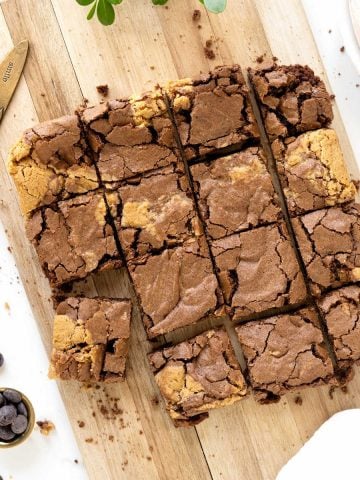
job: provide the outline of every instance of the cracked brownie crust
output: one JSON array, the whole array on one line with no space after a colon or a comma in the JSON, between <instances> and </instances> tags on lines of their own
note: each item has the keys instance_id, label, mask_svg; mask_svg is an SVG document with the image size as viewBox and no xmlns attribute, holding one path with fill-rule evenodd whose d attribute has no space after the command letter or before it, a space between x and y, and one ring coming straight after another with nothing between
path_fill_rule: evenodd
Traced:
<instances>
[{"instance_id":1,"label":"cracked brownie crust","mask_svg":"<svg viewBox=\"0 0 360 480\"><path fill-rule=\"evenodd\" d=\"M324 316L327 326L329 334L332 340L336 357L340 366L345 367L350 366L353 362L360 363L360 285L353 285L345 287L329 293L318 301L319 306Z\"/></svg>"},{"instance_id":2,"label":"cracked brownie crust","mask_svg":"<svg viewBox=\"0 0 360 480\"><path fill-rule=\"evenodd\" d=\"M172 124L166 109L165 103L160 91L156 90L145 94L141 97L132 97L128 99L111 101L83 109L80 113L80 117L86 126L90 144L97 157L97 166L102 180L107 188L117 188L119 181L159 168L178 163L176 151L176 143Z\"/></svg>"},{"instance_id":3,"label":"cracked brownie crust","mask_svg":"<svg viewBox=\"0 0 360 480\"><path fill-rule=\"evenodd\" d=\"M272 148L276 161L278 171L284 191L290 213L298 215L305 212L339 204L354 200L356 192L355 186L351 181L344 160L337 136L334 130L328 129L320 129L302 134L295 138L289 138L284 141L279 139L273 142Z\"/></svg>"},{"instance_id":4,"label":"cracked brownie crust","mask_svg":"<svg viewBox=\"0 0 360 480\"><path fill-rule=\"evenodd\" d=\"M172 108L175 113L180 135L186 155L188 159L212 153L217 149L242 144L248 140L259 141L259 132L249 99L247 87L239 66L216 67L211 73L202 75L196 79L184 79L169 83L165 90L170 99Z\"/></svg>"},{"instance_id":5,"label":"cracked brownie crust","mask_svg":"<svg viewBox=\"0 0 360 480\"><path fill-rule=\"evenodd\" d=\"M314 386L332 382L334 373L332 363L325 346L317 315L314 309L306 308L291 314L281 315L258 321L252 322L236 327L236 331L246 359L248 371L248 379L253 389L255 397L258 401L265 403L279 400L280 396L292 390L304 387Z\"/></svg>"},{"instance_id":6,"label":"cracked brownie crust","mask_svg":"<svg viewBox=\"0 0 360 480\"><path fill-rule=\"evenodd\" d=\"M22 213L27 215L39 207L80 194L86 193L99 187L96 171L87 154L87 146L78 123L78 117L73 115L42 123L24 132L23 136L10 152L8 167L9 172L12 176L18 192Z\"/></svg>"},{"instance_id":7,"label":"cracked brownie crust","mask_svg":"<svg viewBox=\"0 0 360 480\"><path fill-rule=\"evenodd\" d=\"M266 160L262 150L257 147L251 147L241 152L226 156L210 162L195 164L190 168L196 194L201 212L206 224L208 233L211 238L215 239L230 235L234 233L264 224L275 222L281 218L281 210L278 198L274 190L271 177L265 165Z\"/></svg>"},{"instance_id":8,"label":"cracked brownie crust","mask_svg":"<svg viewBox=\"0 0 360 480\"><path fill-rule=\"evenodd\" d=\"M92 273L111 268L120 268L121 262L116 247L112 229L109 223L104 197L101 190L61 202L55 206L42 208L33 214L26 223L26 230L28 238L33 243L44 271L52 286L60 286L65 283L83 278Z\"/></svg>"},{"instance_id":9,"label":"cracked brownie crust","mask_svg":"<svg viewBox=\"0 0 360 480\"><path fill-rule=\"evenodd\" d=\"M97 382L102 381L106 382L123 381L125 377L126 360L128 352L128 342L130 334L131 306L130 300L121 300L97 298L92 299L80 297L70 297L58 305L54 321L53 342L53 348L49 375L53 378L58 378L64 380L77 380L81 382Z\"/></svg>"},{"instance_id":10,"label":"cracked brownie crust","mask_svg":"<svg viewBox=\"0 0 360 480\"><path fill-rule=\"evenodd\" d=\"M285 225L281 224L263 227L227 237L213 242L211 247L225 299L231 310L233 320L276 307L300 303L306 299L306 287L295 256Z\"/></svg>"},{"instance_id":11,"label":"cracked brownie crust","mask_svg":"<svg viewBox=\"0 0 360 480\"><path fill-rule=\"evenodd\" d=\"M143 319L149 338L153 338L157 336L187 325L194 324L209 314L222 314L221 298L216 277L213 271L204 237L200 237L189 241L179 247L165 250L160 254L147 257L142 264L133 263L129 262L129 271L142 309Z\"/></svg>"},{"instance_id":12,"label":"cracked brownie crust","mask_svg":"<svg viewBox=\"0 0 360 480\"><path fill-rule=\"evenodd\" d=\"M250 80L254 89L260 105L266 131L271 141L277 138L286 138L307 131L327 127L333 119L331 100L324 84L308 66L294 65L287 66L283 65L271 64L262 69L249 69Z\"/></svg>"},{"instance_id":13,"label":"cracked brownie crust","mask_svg":"<svg viewBox=\"0 0 360 480\"><path fill-rule=\"evenodd\" d=\"M211 330L179 344L156 352L149 355L150 364L154 372L156 382L165 401L167 410L177 426L192 425L197 423L207 417L207 412L212 409L232 404L244 398L247 392L247 386L229 339L224 328Z\"/></svg>"},{"instance_id":14,"label":"cracked brownie crust","mask_svg":"<svg viewBox=\"0 0 360 480\"><path fill-rule=\"evenodd\" d=\"M115 221L120 241L128 262L133 260L140 261L146 255L156 254L166 248L170 248L183 243L193 237L201 235L201 227L194 209L192 194L188 186L187 180L183 173L175 171L171 166L145 175L119 188L116 193L118 207L116 213Z\"/></svg>"},{"instance_id":15,"label":"cracked brownie crust","mask_svg":"<svg viewBox=\"0 0 360 480\"><path fill-rule=\"evenodd\" d=\"M360 204L350 204L339 207L335 207L312 212L292 220L300 251L306 267L312 293L316 296L320 296L323 291L329 288L335 288L348 283L353 283L360 280Z\"/></svg>"}]
</instances>

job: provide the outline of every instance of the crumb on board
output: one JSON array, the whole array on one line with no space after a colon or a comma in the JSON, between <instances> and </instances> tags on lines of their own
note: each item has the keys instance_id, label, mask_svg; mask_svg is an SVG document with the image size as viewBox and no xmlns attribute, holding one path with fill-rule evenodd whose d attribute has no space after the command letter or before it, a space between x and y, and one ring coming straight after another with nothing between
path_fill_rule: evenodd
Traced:
<instances>
[{"instance_id":1,"label":"crumb on board","mask_svg":"<svg viewBox=\"0 0 360 480\"><path fill-rule=\"evenodd\" d=\"M84 428L85 424L85 422L81 420L79 420L77 421L79 428Z\"/></svg>"},{"instance_id":2,"label":"crumb on board","mask_svg":"<svg viewBox=\"0 0 360 480\"><path fill-rule=\"evenodd\" d=\"M210 39L206 40L206 41L204 49L205 57L209 59L215 59L215 55L216 57L214 50L212 49L213 43L214 42Z\"/></svg>"},{"instance_id":3,"label":"crumb on board","mask_svg":"<svg viewBox=\"0 0 360 480\"><path fill-rule=\"evenodd\" d=\"M348 392L348 386L346 385L344 385L340 387L340 390L343 392L341 393L348 394L349 390Z\"/></svg>"},{"instance_id":4,"label":"crumb on board","mask_svg":"<svg viewBox=\"0 0 360 480\"><path fill-rule=\"evenodd\" d=\"M295 404L299 405L300 406L302 405L303 401L301 396L299 395L297 395L294 400Z\"/></svg>"},{"instance_id":5,"label":"crumb on board","mask_svg":"<svg viewBox=\"0 0 360 480\"><path fill-rule=\"evenodd\" d=\"M334 100L336 96L334 95L336 94L331 94L330 97L331 100Z\"/></svg>"},{"instance_id":6,"label":"crumb on board","mask_svg":"<svg viewBox=\"0 0 360 480\"><path fill-rule=\"evenodd\" d=\"M36 423L37 425L40 429L40 433L45 436L48 436L54 429L55 431L55 427L54 423L48 420L44 420L42 421L37 421Z\"/></svg>"},{"instance_id":7,"label":"crumb on board","mask_svg":"<svg viewBox=\"0 0 360 480\"><path fill-rule=\"evenodd\" d=\"M258 63L262 63L264 60L264 54L261 55L256 58L256 62Z\"/></svg>"},{"instance_id":8,"label":"crumb on board","mask_svg":"<svg viewBox=\"0 0 360 480\"><path fill-rule=\"evenodd\" d=\"M74 459L74 463L77 464L79 463L78 459Z\"/></svg>"},{"instance_id":9,"label":"crumb on board","mask_svg":"<svg viewBox=\"0 0 360 480\"><path fill-rule=\"evenodd\" d=\"M105 97L108 96L109 92L109 88L107 84L102 84L104 85L100 85L96 86L97 92L103 96Z\"/></svg>"},{"instance_id":10,"label":"crumb on board","mask_svg":"<svg viewBox=\"0 0 360 480\"><path fill-rule=\"evenodd\" d=\"M345 50L345 48L343 45L340 49L340 51L342 54Z\"/></svg>"},{"instance_id":11,"label":"crumb on board","mask_svg":"<svg viewBox=\"0 0 360 480\"><path fill-rule=\"evenodd\" d=\"M151 65L150 68L150 70L155 70L155 66L153 65Z\"/></svg>"},{"instance_id":12,"label":"crumb on board","mask_svg":"<svg viewBox=\"0 0 360 480\"><path fill-rule=\"evenodd\" d=\"M201 17L201 11L198 9L194 9L192 16L192 20L195 22L199 21Z\"/></svg>"},{"instance_id":13,"label":"crumb on board","mask_svg":"<svg viewBox=\"0 0 360 480\"><path fill-rule=\"evenodd\" d=\"M114 435L109 435L108 437L109 441L113 442L114 440Z\"/></svg>"},{"instance_id":14,"label":"crumb on board","mask_svg":"<svg viewBox=\"0 0 360 480\"><path fill-rule=\"evenodd\" d=\"M151 401L152 405L159 405L159 400L157 396L153 396L155 397L152 397Z\"/></svg>"},{"instance_id":15,"label":"crumb on board","mask_svg":"<svg viewBox=\"0 0 360 480\"><path fill-rule=\"evenodd\" d=\"M329 398L332 400L334 397L334 393L336 389L336 386L332 385L329 389L328 395L329 393Z\"/></svg>"},{"instance_id":16,"label":"crumb on board","mask_svg":"<svg viewBox=\"0 0 360 480\"><path fill-rule=\"evenodd\" d=\"M10 306L8 302L5 302L4 305L5 310L10 311Z\"/></svg>"},{"instance_id":17,"label":"crumb on board","mask_svg":"<svg viewBox=\"0 0 360 480\"><path fill-rule=\"evenodd\" d=\"M93 441L94 441L92 437L88 438L86 438L85 441L87 443L93 443Z\"/></svg>"}]
</instances>

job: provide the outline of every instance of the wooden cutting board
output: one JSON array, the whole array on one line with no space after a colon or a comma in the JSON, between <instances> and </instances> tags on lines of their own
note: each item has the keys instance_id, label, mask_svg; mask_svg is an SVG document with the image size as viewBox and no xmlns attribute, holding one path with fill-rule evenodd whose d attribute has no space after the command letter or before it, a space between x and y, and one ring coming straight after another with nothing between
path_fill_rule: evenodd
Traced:
<instances>
[{"instance_id":1,"label":"wooden cutting board","mask_svg":"<svg viewBox=\"0 0 360 480\"><path fill-rule=\"evenodd\" d=\"M35 123L72 112L85 97L94 103L100 100L95 87L101 83L109 84L111 98L143 91L156 83L204 72L218 64L237 62L246 67L252 65L260 54L274 55L285 63L307 63L323 76L323 67L301 4L300 0L229 0L226 12L218 16L207 14L196 0L170 0L168 8L152 6L150 0L126 0L117 10L117 23L107 29L94 21L90 23L85 20L86 11L71 0L10 0L0 5L0 57L22 38L30 39L31 49L25 73L0 129L0 218L6 228L12 249L46 348L50 353L52 315L49 286L42 274L33 250L26 240L16 194L5 168L7 152L23 130ZM276 405L260 406L250 398L231 407L212 412L209 419L198 426L187 429L175 429L157 399L158 394L145 358L149 348L137 311L133 320L131 348L127 381L123 384L98 390L86 390L74 384L58 384L90 478L103 480L138 479L206 479L247 480L274 479L279 469L302 445L322 422L339 410L360 406L360 372L350 385L348 395L336 390L331 400L328 387L301 392L302 405L295 403L295 394L289 395ZM127 294L126 279L121 271L89 280L87 287L90 294L122 296ZM335 111L335 127L340 137L346 160L353 175L358 179L358 169L337 111ZM216 58L210 61L205 57L203 48L207 39L213 39ZM101 402L108 410L115 406L113 398L119 398L117 404L122 413L104 415L100 410ZM200 7L202 11L200 27L191 19L193 10ZM85 422L85 428L79 428L78 419Z\"/></svg>"}]
</instances>

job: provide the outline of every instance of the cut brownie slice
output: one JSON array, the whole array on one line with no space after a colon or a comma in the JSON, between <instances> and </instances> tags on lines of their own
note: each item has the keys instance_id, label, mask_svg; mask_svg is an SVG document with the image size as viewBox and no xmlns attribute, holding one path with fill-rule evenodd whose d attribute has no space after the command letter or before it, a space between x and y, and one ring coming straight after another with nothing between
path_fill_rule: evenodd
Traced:
<instances>
[{"instance_id":1,"label":"cut brownie slice","mask_svg":"<svg viewBox=\"0 0 360 480\"><path fill-rule=\"evenodd\" d=\"M53 347L50 370L50 377L65 380L77 380L81 382L96 382L103 381L108 382L121 381L125 380L125 370L128 351L128 343L130 335L131 305L130 300L125 300L98 298L70 297L60 303L57 308L54 321L53 342Z\"/></svg>"},{"instance_id":2,"label":"cut brownie slice","mask_svg":"<svg viewBox=\"0 0 360 480\"><path fill-rule=\"evenodd\" d=\"M349 204L340 207L325 209L309 213L292 220L299 247L308 275L312 292L315 296L319 296L324 290L341 286L345 284L360 281L360 204Z\"/></svg>"},{"instance_id":3,"label":"cut brownie slice","mask_svg":"<svg viewBox=\"0 0 360 480\"><path fill-rule=\"evenodd\" d=\"M174 167L165 167L126 182L115 192L107 195L109 205L114 213L114 217L119 237L125 256L128 261L136 259L138 263L144 256L158 253L165 248L173 247L201 233L200 223L194 209L192 195L185 175L180 171L176 171Z\"/></svg>"},{"instance_id":4,"label":"cut brownie slice","mask_svg":"<svg viewBox=\"0 0 360 480\"><path fill-rule=\"evenodd\" d=\"M258 401L265 403L279 400L280 396L291 390L334 382L334 373L332 363L325 345L317 314L313 308L305 308L294 313L276 316L262 320L250 322L235 328L244 353L247 364L249 381L253 389L255 397Z\"/></svg>"},{"instance_id":5,"label":"cut brownie slice","mask_svg":"<svg viewBox=\"0 0 360 480\"><path fill-rule=\"evenodd\" d=\"M286 198L290 214L298 215L309 211L323 208L327 206L332 206L354 200L356 192L355 186L351 181L344 160L338 139L334 130L328 129L320 129L304 133L295 138L289 138L285 140L275 140L271 146L275 157L279 174Z\"/></svg>"},{"instance_id":6,"label":"cut brownie slice","mask_svg":"<svg viewBox=\"0 0 360 480\"><path fill-rule=\"evenodd\" d=\"M213 239L217 239L244 230L261 225L275 222L281 218L281 210L278 198L273 186L270 174L267 170L263 150L257 147L251 147L243 151L204 163L199 163L191 166L191 173L199 207L206 224L209 236Z\"/></svg>"},{"instance_id":7,"label":"cut brownie slice","mask_svg":"<svg viewBox=\"0 0 360 480\"><path fill-rule=\"evenodd\" d=\"M236 145L240 146L250 139L258 143L259 139L259 132L249 99L247 87L239 65L218 67L211 72L194 79L184 79L172 82L165 89L170 99L172 108L175 113L179 132L187 158L189 159L211 153L220 148Z\"/></svg>"},{"instance_id":8,"label":"cut brownie slice","mask_svg":"<svg viewBox=\"0 0 360 480\"><path fill-rule=\"evenodd\" d=\"M271 142L277 138L286 138L307 131L327 127L333 119L331 100L324 83L314 73L308 66L296 65L283 65L271 64L261 69L249 69L249 77L258 99L266 130Z\"/></svg>"},{"instance_id":9,"label":"cut brownie slice","mask_svg":"<svg viewBox=\"0 0 360 480\"><path fill-rule=\"evenodd\" d=\"M10 153L8 168L14 180L18 192L21 209L24 214L29 214L38 207L48 205L54 202L68 198L76 194L84 194L99 187L96 171L87 154L87 146L78 123L78 117L73 115L42 123L26 131Z\"/></svg>"},{"instance_id":10,"label":"cut brownie slice","mask_svg":"<svg viewBox=\"0 0 360 480\"><path fill-rule=\"evenodd\" d=\"M34 245L43 269L52 286L59 286L68 282L86 277L88 274L111 268L117 268L121 266L121 261L116 246L112 228L110 224L102 191L97 191L71 199L60 202L56 205L42 208L33 214L28 220L26 226L27 235Z\"/></svg>"},{"instance_id":11,"label":"cut brownie slice","mask_svg":"<svg viewBox=\"0 0 360 480\"><path fill-rule=\"evenodd\" d=\"M274 308L301 303L306 299L306 288L285 224L280 223L251 230L220 239L213 242L211 248L214 257L226 303L230 306L233 320L259 312Z\"/></svg>"},{"instance_id":12,"label":"cut brownie slice","mask_svg":"<svg viewBox=\"0 0 360 480\"><path fill-rule=\"evenodd\" d=\"M247 386L227 333L222 327L221 329L211 330L179 344L165 348L149 355L150 364L154 372L156 382L165 401L167 409L176 426L194 425L208 416L208 410L232 404L244 398L247 393Z\"/></svg>"},{"instance_id":13,"label":"cut brownie slice","mask_svg":"<svg viewBox=\"0 0 360 480\"><path fill-rule=\"evenodd\" d=\"M143 315L143 319L149 338L164 334L181 327L195 323L212 313L217 315L222 313L221 295L218 288L217 280L212 267L204 237L201 237L187 241L182 246L164 250L160 254L148 256L143 259L143 263L129 263L129 270Z\"/></svg>"},{"instance_id":14,"label":"cut brownie slice","mask_svg":"<svg viewBox=\"0 0 360 480\"><path fill-rule=\"evenodd\" d=\"M160 91L156 90L145 94L140 97L132 97L128 99L111 101L83 109L79 114L86 127L90 144L98 157L96 161L100 176L106 188L116 188L119 182L125 179L133 177L155 169L178 163L177 147L171 120L167 112L164 99Z\"/></svg>"},{"instance_id":15,"label":"cut brownie slice","mask_svg":"<svg viewBox=\"0 0 360 480\"><path fill-rule=\"evenodd\" d=\"M346 367L355 362L360 363L360 285L353 285L330 292L319 300L318 304L324 316L329 334L333 342L335 355L341 367Z\"/></svg>"}]
</instances>

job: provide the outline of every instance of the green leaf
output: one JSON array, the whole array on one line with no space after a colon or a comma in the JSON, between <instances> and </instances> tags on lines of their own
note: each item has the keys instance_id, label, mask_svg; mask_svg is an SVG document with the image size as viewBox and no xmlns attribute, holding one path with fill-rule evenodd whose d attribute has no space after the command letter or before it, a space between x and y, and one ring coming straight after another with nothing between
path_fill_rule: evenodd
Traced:
<instances>
[{"instance_id":1,"label":"green leaf","mask_svg":"<svg viewBox=\"0 0 360 480\"><path fill-rule=\"evenodd\" d=\"M85 6L89 5L97 0L76 0L79 5Z\"/></svg>"},{"instance_id":2,"label":"green leaf","mask_svg":"<svg viewBox=\"0 0 360 480\"><path fill-rule=\"evenodd\" d=\"M210 12L215 13L220 13L224 11L226 7L227 1L228 0L204 0L204 3L206 7Z\"/></svg>"},{"instance_id":3,"label":"green leaf","mask_svg":"<svg viewBox=\"0 0 360 480\"><path fill-rule=\"evenodd\" d=\"M96 9L97 4L95 2L94 4L89 12L87 16L87 20L91 20L94 16Z\"/></svg>"},{"instance_id":4,"label":"green leaf","mask_svg":"<svg viewBox=\"0 0 360 480\"><path fill-rule=\"evenodd\" d=\"M204 0L199 0L200 3L204 4Z\"/></svg>"},{"instance_id":5,"label":"green leaf","mask_svg":"<svg viewBox=\"0 0 360 480\"><path fill-rule=\"evenodd\" d=\"M104 0L100 0L98 1L97 10L97 15L100 22L105 26L107 26L113 24L115 19L115 13L114 8L108 1Z\"/></svg>"},{"instance_id":6,"label":"green leaf","mask_svg":"<svg viewBox=\"0 0 360 480\"><path fill-rule=\"evenodd\" d=\"M118 5L122 3L123 0L107 0L107 2L114 5Z\"/></svg>"},{"instance_id":7,"label":"green leaf","mask_svg":"<svg viewBox=\"0 0 360 480\"><path fill-rule=\"evenodd\" d=\"M167 3L169 1L167 0L152 0L152 3L155 5L163 5Z\"/></svg>"}]
</instances>

